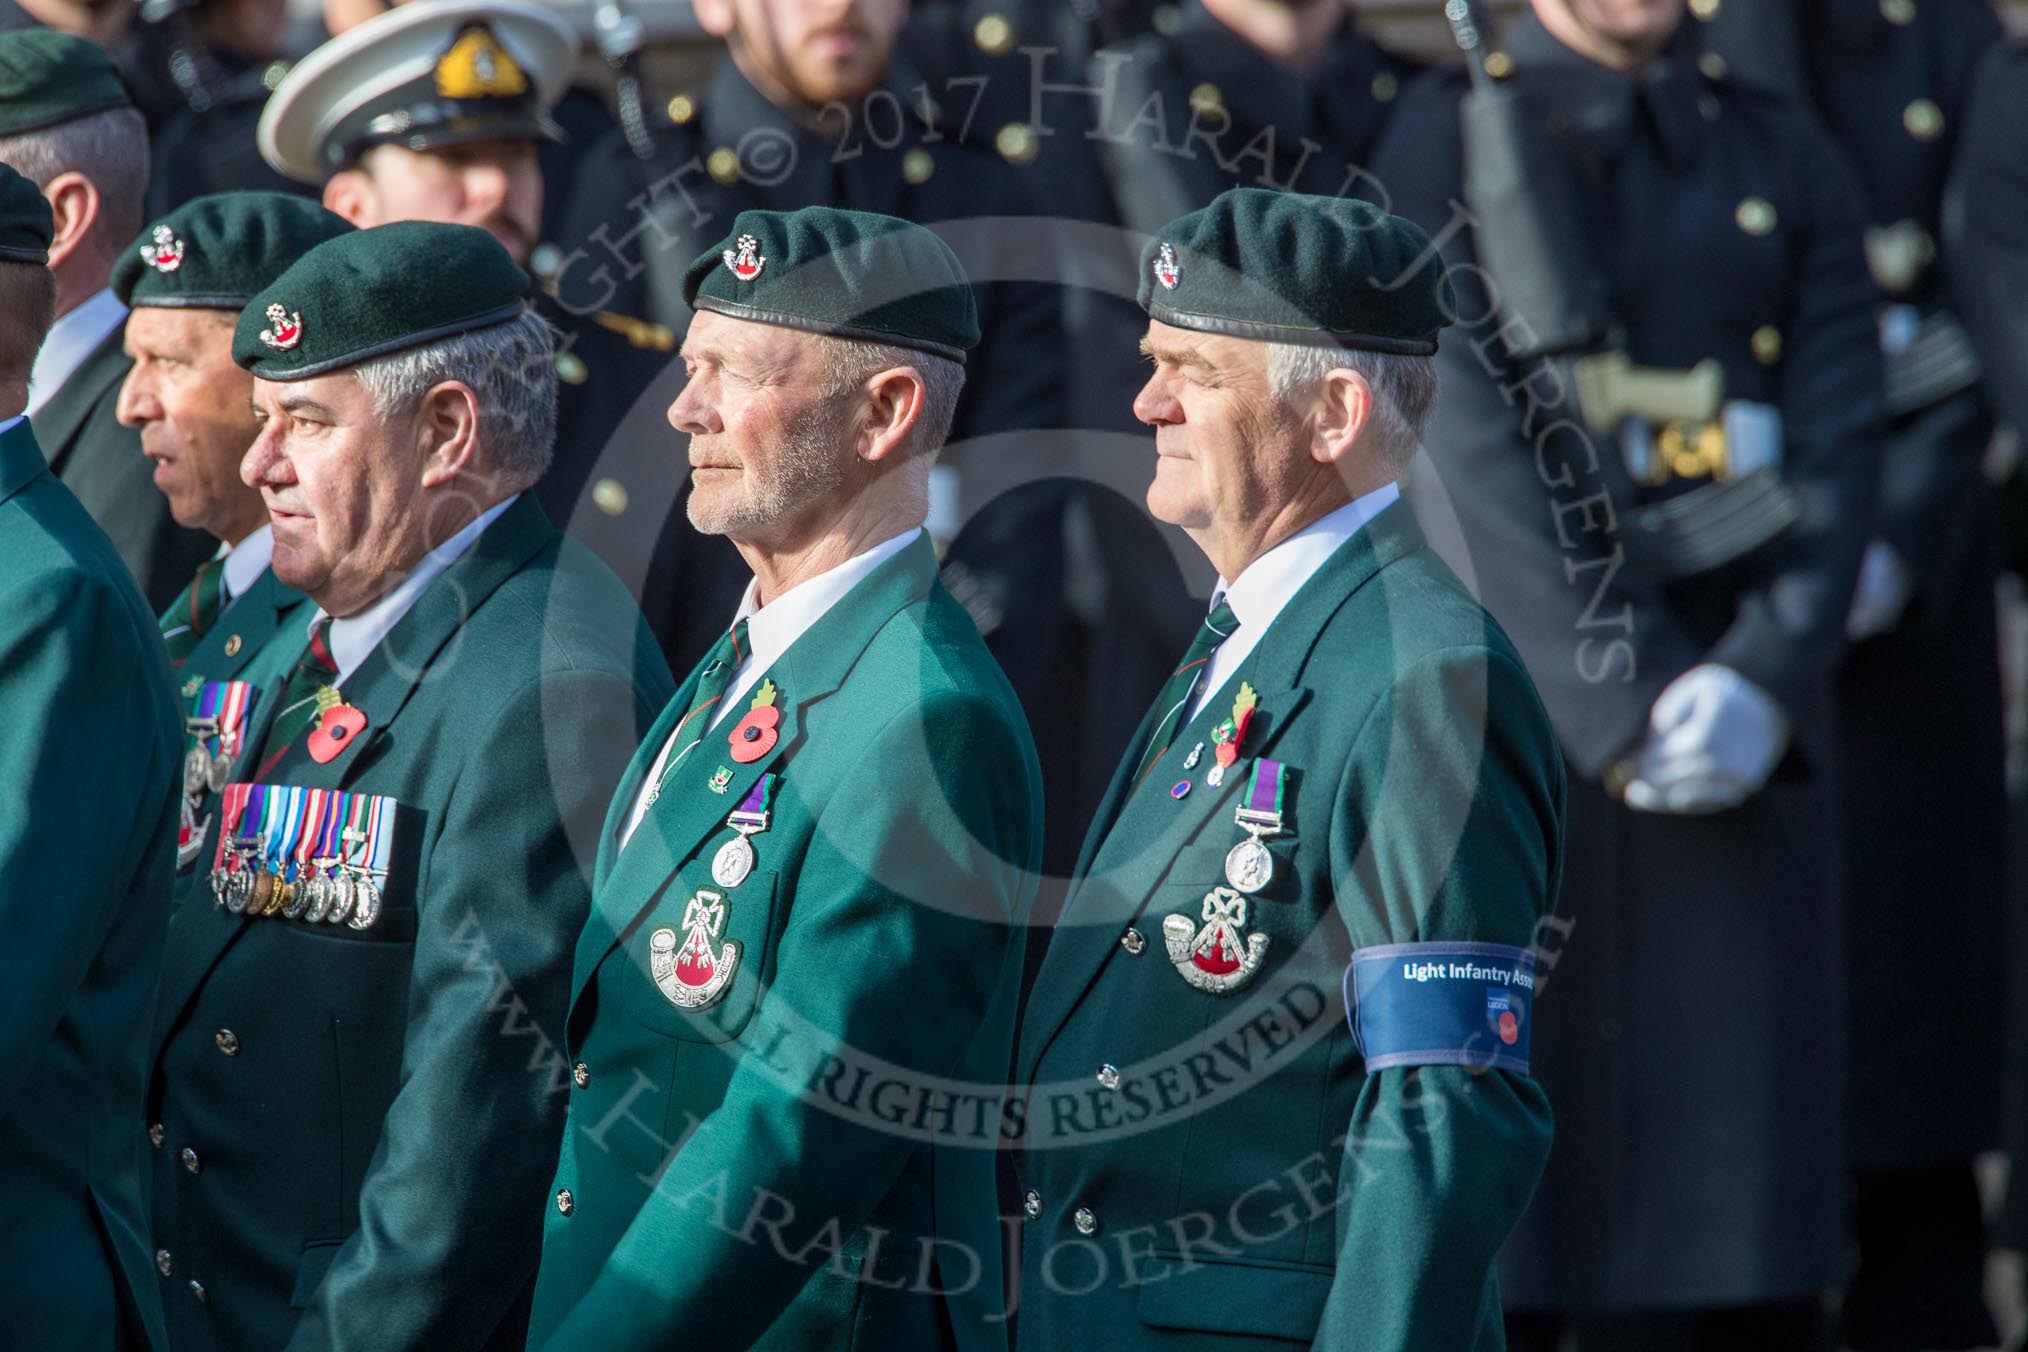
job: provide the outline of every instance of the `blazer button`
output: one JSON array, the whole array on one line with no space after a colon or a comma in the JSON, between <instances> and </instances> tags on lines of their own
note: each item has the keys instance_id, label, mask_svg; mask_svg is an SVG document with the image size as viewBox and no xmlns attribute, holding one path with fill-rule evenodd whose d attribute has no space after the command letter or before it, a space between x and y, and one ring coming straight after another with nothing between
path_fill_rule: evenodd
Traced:
<instances>
[{"instance_id":1,"label":"blazer button","mask_svg":"<svg viewBox=\"0 0 2028 1352\"><path fill-rule=\"evenodd\" d=\"M152 1147L159 1149L163 1146L165 1139L165 1130L162 1124L156 1123L149 1126L147 1130L147 1135Z\"/></svg>"},{"instance_id":2,"label":"blazer button","mask_svg":"<svg viewBox=\"0 0 2028 1352\"><path fill-rule=\"evenodd\" d=\"M155 1254L155 1263L161 1276L166 1278L172 1275L173 1269L173 1260L170 1251L163 1249L158 1249Z\"/></svg>"},{"instance_id":3,"label":"blazer button","mask_svg":"<svg viewBox=\"0 0 2028 1352\"><path fill-rule=\"evenodd\" d=\"M574 1201L571 1191L566 1188L558 1191L555 1196L556 1207L561 1215L568 1217L574 1213Z\"/></svg>"},{"instance_id":4,"label":"blazer button","mask_svg":"<svg viewBox=\"0 0 2028 1352\"><path fill-rule=\"evenodd\" d=\"M187 1172L194 1175L199 1173L202 1167L199 1155L193 1148L185 1146L179 1154L183 1165Z\"/></svg>"},{"instance_id":5,"label":"blazer button","mask_svg":"<svg viewBox=\"0 0 2028 1352\"><path fill-rule=\"evenodd\" d=\"M1090 1236L1098 1230L1098 1220L1094 1212L1089 1207L1080 1207L1073 1213L1073 1226L1081 1235Z\"/></svg>"},{"instance_id":6,"label":"blazer button","mask_svg":"<svg viewBox=\"0 0 2028 1352\"><path fill-rule=\"evenodd\" d=\"M190 1291L199 1304L208 1304L209 1299L207 1291L201 1282L193 1279L188 1284Z\"/></svg>"},{"instance_id":7,"label":"blazer button","mask_svg":"<svg viewBox=\"0 0 2028 1352\"><path fill-rule=\"evenodd\" d=\"M581 1090L588 1088L590 1076L587 1064L580 1061L574 1065L572 1075L573 1081L577 1088Z\"/></svg>"},{"instance_id":8,"label":"blazer button","mask_svg":"<svg viewBox=\"0 0 2028 1352\"><path fill-rule=\"evenodd\" d=\"M227 1056L236 1056L240 1050L240 1042L235 1033L228 1028L221 1028L215 1035L215 1042L219 1050Z\"/></svg>"},{"instance_id":9,"label":"blazer button","mask_svg":"<svg viewBox=\"0 0 2028 1352\"><path fill-rule=\"evenodd\" d=\"M1097 1079L1101 1086L1109 1090L1117 1090L1121 1081L1120 1073L1114 1065L1109 1063L1101 1066L1097 1073Z\"/></svg>"},{"instance_id":10,"label":"blazer button","mask_svg":"<svg viewBox=\"0 0 2028 1352\"><path fill-rule=\"evenodd\" d=\"M1042 1199L1038 1191L1031 1189L1025 1193L1023 1200L1023 1213L1026 1219L1034 1220L1040 1217L1042 1209Z\"/></svg>"},{"instance_id":11,"label":"blazer button","mask_svg":"<svg viewBox=\"0 0 2028 1352\"><path fill-rule=\"evenodd\" d=\"M1129 955L1139 956L1146 948L1146 939L1136 928L1129 928L1123 934L1120 941L1121 945Z\"/></svg>"}]
</instances>

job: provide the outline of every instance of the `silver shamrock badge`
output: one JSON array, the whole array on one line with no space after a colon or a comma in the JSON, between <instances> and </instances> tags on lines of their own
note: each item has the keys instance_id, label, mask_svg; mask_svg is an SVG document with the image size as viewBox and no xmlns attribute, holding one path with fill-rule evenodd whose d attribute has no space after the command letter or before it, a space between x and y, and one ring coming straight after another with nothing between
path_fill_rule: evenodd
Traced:
<instances>
[{"instance_id":1,"label":"silver shamrock badge","mask_svg":"<svg viewBox=\"0 0 2028 1352\"><path fill-rule=\"evenodd\" d=\"M1164 944L1170 961L1190 985L1209 994L1230 994L1251 980L1258 970L1269 945L1269 936L1259 932L1245 933L1248 899L1230 888L1221 886L1206 894L1201 908L1202 926L1185 915L1171 914L1163 919Z\"/></svg>"}]
</instances>

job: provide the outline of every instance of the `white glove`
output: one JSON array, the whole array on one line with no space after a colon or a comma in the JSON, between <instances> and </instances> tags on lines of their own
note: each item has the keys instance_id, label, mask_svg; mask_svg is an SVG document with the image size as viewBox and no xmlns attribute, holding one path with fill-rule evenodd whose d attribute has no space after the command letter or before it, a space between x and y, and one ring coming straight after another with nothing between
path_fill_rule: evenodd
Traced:
<instances>
[{"instance_id":1,"label":"white glove","mask_svg":"<svg viewBox=\"0 0 2028 1352\"><path fill-rule=\"evenodd\" d=\"M1848 637L1855 642L1889 630L1898 620L1912 593L1912 580L1905 564L1891 545L1884 541L1876 540L1869 543L1863 554L1846 626Z\"/></svg>"},{"instance_id":2,"label":"white glove","mask_svg":"<svg viewBox=\"0 0 2028 1352\"><path fill-rule=\"evenodd\" d=\"M1763 787L1789 743L1790 719L1772 697L1731 668L1707 662L1689 670L1665 688L1652 709L1647 740L1635 755L1623 798L1630 808L1657 813L1703 814L1737 806Z\"/></svg>"}]
</instances>

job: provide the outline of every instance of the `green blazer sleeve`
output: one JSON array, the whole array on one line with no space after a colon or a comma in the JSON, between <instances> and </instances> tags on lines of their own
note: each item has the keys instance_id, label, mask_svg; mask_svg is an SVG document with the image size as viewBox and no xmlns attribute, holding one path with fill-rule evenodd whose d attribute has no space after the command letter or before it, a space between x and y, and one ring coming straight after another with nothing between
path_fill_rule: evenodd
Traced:
<instances>
[{"instance_id":1,"label":"green blazer sleeve","mask_svg":"<svg viewBox=\"0 0 2028 1352\"><path fill-rule=\"evenodd\" d=\"M128 917L129 896L147 876L167 877L174 818L173 720L168 715L166 667L153 682L136 679L135 651L112 640L132 627L118 592L82 569L34 572L33 585L10 587L0 614L0 709L11 732L0 743L0 917L13 955L0 986L0 1122L9 1117L47 1043L104 949L108 931ZM157 945L167 913L152 915Z\"/></svg>"},{"instance_id":2,"label":"green blazer sleeve","mask_svg":"<svg viewBox=\"0 0 2028 1352\"><path fill-rule=\"evenodd\" d=\"M495 707L474 711L469 753L444 772L456 775L422 892L399 1089L360 1190L358 1230L345 1242L286 1346L293 1352L366 1347L452 1349L483 1346L524 1293L537 1264L539 1237L530 1219L548 1181L563 1117L569 1078L560 1053L560 1028L545 1024L567 1005L574 944L588 906L591 846L642 719L635 689L613 672L580 670L542 675ZM499 1238L518 1234L527 1240L504 1251ZM558 746L582 749L568 761L554 754Z\"/></svg>"},{"instance_id":3,"label":"green blazer sleeve","mask_svg":"<svg viewBox=\"0 0 2028 1352\"><path fill-rule=\"evenodd\" d=\"M1012 927L1022 921L1031 886L1019 862L1032 854L1036 816L1030 752L1003 713L975 695L943 692L867 733L861 763L877 769L878 792L837 792L820 812L797 878L795 905L779 941L775 984L766 990L721 1104L695 1126L596 1278L543 1346L619 1352L685 1347L740 1348L756 1342L844 1238L854 1234L897 1179L918 1138L903 1130L874 1128L818 1106L808 1088L831 1054L927 1077L953 1073L979 1029L1003 976Z\"/></svg>"},{"instance_id":4,"label":"green blazer sleeve","mask_svg":"<svg viewBox=\"0 0 2028 1352\"><path fill-rule=\"evenodd\" d=\"M1538 917L1553 908L1560 863L1565 778L1546 717L1525 673L1509 654L1476 646L1439 650L1407 666L1364 721L1338 791L1331 848L1337 905L1355 948L1381 943L1463 939L1529 946ZM1548 1097L1534 1079L1508 1071L1439 1066L1385 1069L1368 1075L1345 1130L1337 1180L1338 1251L1336 1273L1314 1347L1365 1352L1491 1352L1505 1346L1493 1259L1531 1197L1547 1159L1552 1129Z\"/></svg>"}]
</instances>

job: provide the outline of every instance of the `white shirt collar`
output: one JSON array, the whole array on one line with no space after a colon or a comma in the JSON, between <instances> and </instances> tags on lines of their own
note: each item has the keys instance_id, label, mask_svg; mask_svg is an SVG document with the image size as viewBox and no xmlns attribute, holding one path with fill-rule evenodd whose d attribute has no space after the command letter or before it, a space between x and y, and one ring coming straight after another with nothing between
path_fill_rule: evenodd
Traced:
<instances>
[{"instance_id":1,"label":"white shirt collar","mask_svg":"<svg viewBox=\"0 0 2028 1352\"><path fill-rule=\"evenodd\" d=\"M270 565L273 545L271 524L264 524L236 545L222 549L224 590L228 601L244 594Z\"/></svg>"},{"instance_id":2,"label":"white shirt collar","mask_svg":"<svg viewBox=\"0 0 2028 1352\"><path fill-rule=\"evenodd\" d=\"M55 321L37 354L31 370L27 414L34 415L52 398L99 345L124 322L127 310L107 287L97 292Z\"/></svg>"},{"instance_id":3,"label":"white shirt collar","mask_svg":"<svg viewBox=\"0 0 2028 1352\"><path fill-rule=\"evenodd\" d=\"M1208 700L1234 675L1276 618L1313 575L1346 541L1400 497L1397 483L1390 482L1317 519L1255 559L1235 580L1219 579L1214 605L1220 595L1231 606L1239 626L1215 651L1194 691L1186 722L1197 715Z\"/></svg>"},{"instance_id":4,"label":"white shirt collar","mask_svg":"<svg viewBox=\"0 0 2028 1352\"><path fill-rule=\"evenodd\" d=\"M750 581L733 620L747 620L748 654L714 713L713 727L735 706L738 700L806 631L880 564L913 542L923 529L916 527L881 542L823 573L799 583L762 607L757 600L757 580Z\"/></svg>"},{"instance_id":5,"label":"white shirt collar","mask_svg":"<svg viewBox=\"0 0 2028 1352\"><path fill-rule=\"evenodd\" d=\"M518 498L518 493L493 506L424 557L397 587L358 615L332 620L328 644L339 671L333 686L340 686L400 621L432 582L469 550L480 534ZM310 621L312 625L326 613L320 607Z\"/></svg>"},{"instance_id":6,"label":"white shirt collar","mask_svg":"<svg viewBox=\"0 0 2028 1352\"><path fill-rule=\"evenodd\" d=\"M3 435L25 419L25 413L11 417L0 423L0 435Z\"/></svg>"}]
</instances>

